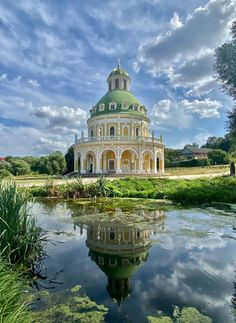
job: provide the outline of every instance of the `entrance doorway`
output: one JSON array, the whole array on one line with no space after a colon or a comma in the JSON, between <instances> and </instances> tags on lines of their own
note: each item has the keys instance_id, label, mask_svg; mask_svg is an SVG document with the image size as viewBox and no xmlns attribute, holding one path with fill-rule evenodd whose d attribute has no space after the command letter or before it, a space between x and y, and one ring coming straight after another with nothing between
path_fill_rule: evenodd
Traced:
<instances>
[{"instance_id":1,"label":"entrance doorway","mask_svg":"<svg viewBox=\"0 0 236 323\"><path fill-rule=\"evenodd\" d=\"M109 159L108 162L108 172L110 173L114 173L115 171L115 160L113 159Z\"/></svg>"}]
</instances>

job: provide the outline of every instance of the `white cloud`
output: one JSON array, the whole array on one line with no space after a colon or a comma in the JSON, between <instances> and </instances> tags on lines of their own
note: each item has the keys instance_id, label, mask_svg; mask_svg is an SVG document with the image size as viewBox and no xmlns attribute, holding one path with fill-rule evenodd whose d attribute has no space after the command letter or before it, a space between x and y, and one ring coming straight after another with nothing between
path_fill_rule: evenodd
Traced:
<instances>
[{"instance_id":1,"label":"white cloud","mask_svg":"<svg viewBox=\"0 0 236 323\"><path fill-rule=\"evenodd\" d=\"M27 80L28 84L32 85L34 87L39 87L40 85L40 83L35 79L29 79Z\"/></svg>"},{"instance_id":2,"label":"white cloud","mask_svg":"<svg viewBox=\"0 0 236 323\"><path fill-rule=\"evenodd\" d=\"M81 108L77 108L65 106L60 107L52 106L41 106L35 110L34 115L39 118L45 119L46 122L50 129L61 127L65 127L70 129L75 127L78 131L80 127L84 127L86 122L87 117L87 113L83 110Z\"/></svg>"},{"instance_id":3,"label":"white cloud","mask_svg":"<svg viewBox=\"0 0 236 323\"><path fill-rule=\"evenodd\" d=\"M68 149L68 144L66 141L62 141L62 138L60 137L55 137L54 135L54 138L48 138L42 137L36 142L34 146L34 150L36 153L43 154L48 154L52 152L57 150L60 151L65 151L67 147Z\"/></svg>"},{"instance_id":4,"label":"white cloud","mask_svg":"<svg viewBox=\"0 0 236 323\"><path fill-rule=\"evenodd\" d=\"M214 58L213 55L214 49L224 42L229 36L229 26L234 18L236 10L235 0L210 0L205 6L201 6L194 10L193 14L189 14L185 22L181 23L176 13L169 23L169 30L165 31L150 41L140 46L137 58L138 64L146 64L154 75L160 75L164 73L168 76L175 86L195 86L195 90L207 83L212 82L212 70Z\"/></svg>"},{"instance_id":5,"label":"white cloud","mask_svg":"<svg viewBox=\"0 0 236 323\"><path fill-rule=\"evenodd\" d=\"M5 74L0 75L0 81L3 81L7 79L7 74L3 73Z\"/></svg>"},{"instance_id":6,"label":"white cloud","mask_svg":"<svg viewBox=\"0 0 236 323\"><path fill-rule=\"evenodd\" d=\"M173 127L181 129L186 129L192 127L194 121L194 117L197 117L201 119L210 118L219 118L220 114L219 110L222 106L220 102L215 100L205 99L196 99L191 101L186 99L182 100L178 102L167 99L158 102L154 105L150 113L151 119L154 124L161 125L167 127Z\"/></svg>"},{"instance_id":7,"label":"white cloud","mask_svg":"<svg viewBox=\"0 0 236 323\"><path fill-rule=\"evenodd\" d=\"M200 119L207 118L219 118L220 116L219 110L222 106L222 104L214 99L213 101L209 99L199 100L197 99L192 101L187 100L183 100L179 102L179 107L184 110L188 113L194 113L198 115L199 115Z\"/></svg>"}]
</instances>

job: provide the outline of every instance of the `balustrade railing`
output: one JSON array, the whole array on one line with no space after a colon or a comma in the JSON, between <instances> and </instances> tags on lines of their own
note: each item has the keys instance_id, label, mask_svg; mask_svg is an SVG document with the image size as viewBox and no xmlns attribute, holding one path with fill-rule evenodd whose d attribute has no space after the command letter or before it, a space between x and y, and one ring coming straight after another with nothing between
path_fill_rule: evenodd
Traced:
<instances>
[{"instance_id":1,"label":"balustrade railing","mask_svg":"<svg viewBox=\"0 0 236 323\"><path fill-rule=\"evenodd\" d=\"M91 142L106 141L132 141L145 142L149 142L162 143L162 140L158 138L152 137L134 136L95 136L93 137L86 137L78 139L77 139L75 143Z\"/></svg>"}]
</instances>

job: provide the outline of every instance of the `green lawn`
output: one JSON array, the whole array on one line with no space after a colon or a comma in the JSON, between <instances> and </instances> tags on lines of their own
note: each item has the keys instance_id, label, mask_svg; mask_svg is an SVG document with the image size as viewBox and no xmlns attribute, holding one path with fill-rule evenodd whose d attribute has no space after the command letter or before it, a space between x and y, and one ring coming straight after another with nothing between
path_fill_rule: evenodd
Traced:
<instances>
[{"instance_id":1,"label":"green lawn","mask_svg":"<svg viewBox=\"0 0 236 323\"><path fill-rule=\"evenodd\" d=\"M165 170L165 174L170 176L173 175L177 176L186 175L192 175L211 174L215 174L225 172L229 172L229 165L216 165L218 166L214 166L194 167L182 167L166 168Z\"/></svg>"}]
</instances>

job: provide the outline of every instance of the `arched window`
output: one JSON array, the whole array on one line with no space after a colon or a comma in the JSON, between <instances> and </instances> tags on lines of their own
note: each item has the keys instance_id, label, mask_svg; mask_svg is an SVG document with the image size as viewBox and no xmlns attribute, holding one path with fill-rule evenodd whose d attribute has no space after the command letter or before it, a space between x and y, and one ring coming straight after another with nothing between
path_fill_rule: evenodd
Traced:
<instances>
[{"instance_id":1,"label":"arched window","mask_svg":"<svg viewBox=\"0 0 236 323\"><path fill-rule=\"evenodd\" d=\"M94 135L94 133L92 129L91 131L91 137L95 136Z\"/></svg>"},{"instance_id":2,"label":"arched window","mask_svg":"<svg viewBox=\"0 0 236 323\"><path fill-rule=\"evenodd\" d=\"M110 239L113 240L115 239L115 234L114 230L115 232L114 228L111 228L110 231Z\"/></svg>"},{"instance_id":3,"label":"arched window","mask_svg":"<svg viewBox=\"0 0 236 323\"><path fill-rule=\"evenodd\" d=\"M124 78L123 82L124 86L124 89L127 89L127 82Z\"/></svg>"},{"instance_id":4,"label":"arched window","mask_svg":"<svg viewBox=\"0 0 236 323\"><path fill-rule=\"evenodd\" d=\"M119 87L119 79L115 79L115 88L118 89Z\"/></svg>"},{"instance_id":5,"label":"arched window","mask_svg":"<svg viewBox=\"0 0 236 323\"><path fill-rule=\"evenodd\" d=\"M110 129L110 136L114 136L115 134L115 129L116 128L112 127Z\"/></svg>"},{"instance_id":6,"label":"arched window","mask_svg":"<svg viewBox=\"0 0 236 323\"><path fill-rule=\"evenodd\" d=\"M113 89L112 88L112 83L110 79L109 84L109 90Z\"/></svg>"},{"instance_id":7,"label":"arched window","mask_svg":"<svg viewBox=\"0 0 236 323\"><path fill-rule=\"evenodd\" d=\"M140 231L141 230L137 229L137 238L139 239L141 235Z\"/></svg>"},{"instance_id":8,"label":"arched window","mask_svg":"<svg viewBox=\"0 0 236 323\"><path fill-rule=\"evenodd\" d=\"M140 136L139 135L139 128L136 128L136 137Z\"/></svg>"}]
</instances>

